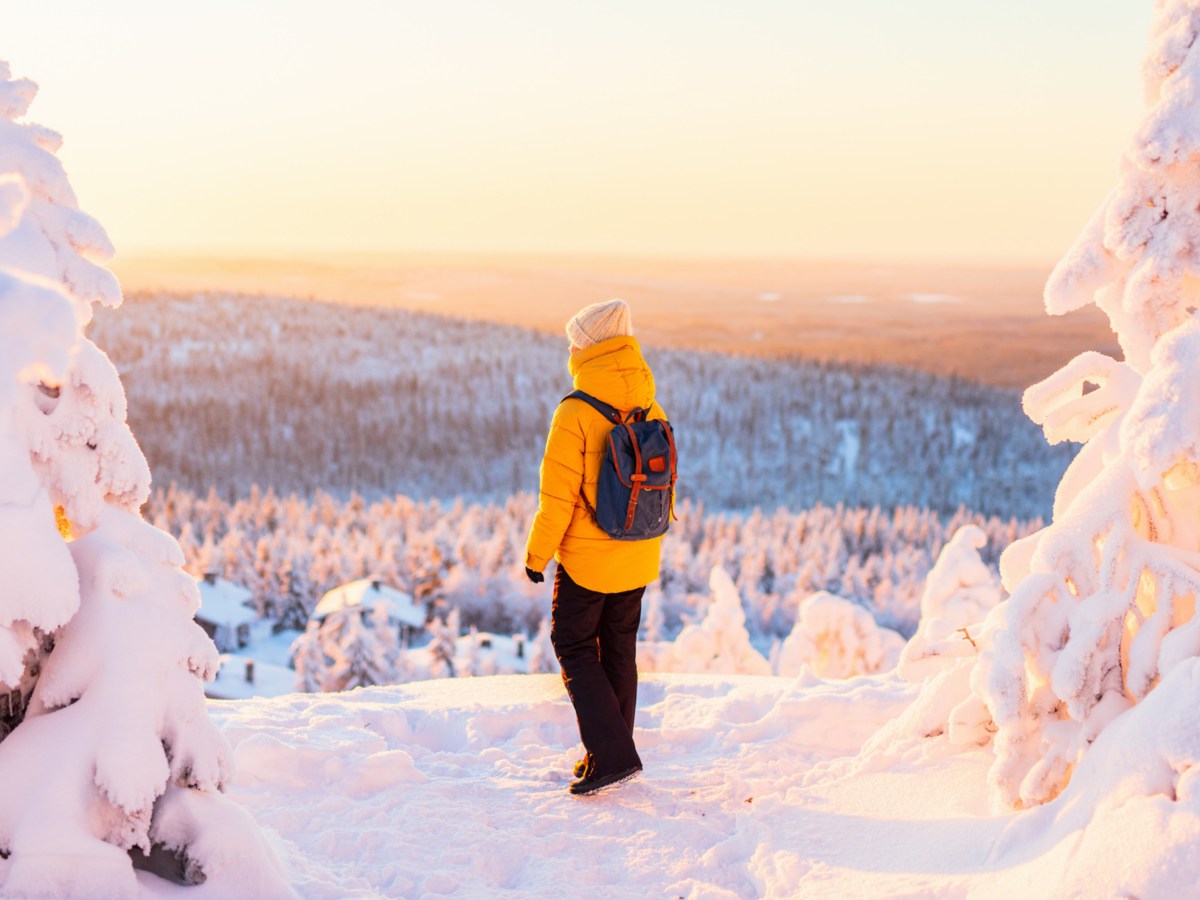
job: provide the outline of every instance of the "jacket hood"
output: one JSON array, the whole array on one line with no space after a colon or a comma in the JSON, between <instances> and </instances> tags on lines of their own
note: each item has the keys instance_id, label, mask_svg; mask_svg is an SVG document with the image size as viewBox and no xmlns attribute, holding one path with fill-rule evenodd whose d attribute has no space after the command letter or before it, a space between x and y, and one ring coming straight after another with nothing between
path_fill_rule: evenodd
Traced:
<instances>
[{"instance_id":1,"label":"jacket hood","mask_svg":"<svg viewBox=\"0 0 1200 900\"><path fill-rule=\"evenodd\" d=\"M575 389L581 390L618 409L627 411L637 407L649 408L655 399L655 384L653 375L643 358L638 341L633 336L620 336L598 343L569 357L568 367Z\"/></svg>"}]
</instances>

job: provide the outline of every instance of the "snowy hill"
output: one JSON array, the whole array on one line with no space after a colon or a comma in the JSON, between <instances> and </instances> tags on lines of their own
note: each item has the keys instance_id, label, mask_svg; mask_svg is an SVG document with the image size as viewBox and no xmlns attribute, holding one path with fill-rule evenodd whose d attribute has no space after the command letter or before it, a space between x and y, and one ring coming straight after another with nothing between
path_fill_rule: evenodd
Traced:
<instances>
[{"instance_id":1,"label":"snowy hill","mask_svg":"<svg viewBox=\"0 0 1200 900\"><path fill-rule=\"evenodd\" d=\"M281 493L327 491L344 497L354 490L370 498L400 493L415 498L459 496L502 501L515 492L534 490L546 430L554 404L570 390L564 338L519 328L394 309L358 307L277 297L152 295L130 297L117 314L100 311L89 332L115 361L129 397L130 419L160 487L176 481L193 491L245 497L254 483ZM680 494L715 509L806 508L816 503L878 506L915 505L950 514L961 505L984 514L1023 517L1047 516L1054 487L1075 452L1066 446L1051 448L1022 411L1017 392L892 367L826 363L809 359L771 360L653 347L646 349L662 402L676 426L681 459ZM755 474L754 489L728 475L731 470Z\"/></svg>"},{"instance_id":2,"label":"snowy hill","mask_svg":"<svg viewBox=\"0 0 1200 900\"><path fill-rule=\"evenodd\" d=\"M228 794L249 809L280 858L288 882L302 897L495 896L715 897L1046 896L1167 896L1167 889L1194 887L1195 866L1177 856L1198 834L1195 796L1134 798L1119 815L1081 790L1025 814L993 814L986 790L990 748L917 760L913 755L854 754L884 722L900 713L919 689L889 675L835 682L735 676L651 675L641 685L637 740L647 767L641 778L615 792L576 799L566 793L570 767L579 751L572 710L555 675L440 680L333 695L292 695L269 701L212 702L209 708L236 752L237 776ZM238 863L186 893L196 899L236 895ZM142 875L146 896L175 896L164 882ZM1094 789L1113 780L1080 773L1081 788ZM1138 840L1138 849L1111 856L1116 842ZM1127 781L1139 779L1137 765L1126 762Z\"/></svg>"}]
</instances>

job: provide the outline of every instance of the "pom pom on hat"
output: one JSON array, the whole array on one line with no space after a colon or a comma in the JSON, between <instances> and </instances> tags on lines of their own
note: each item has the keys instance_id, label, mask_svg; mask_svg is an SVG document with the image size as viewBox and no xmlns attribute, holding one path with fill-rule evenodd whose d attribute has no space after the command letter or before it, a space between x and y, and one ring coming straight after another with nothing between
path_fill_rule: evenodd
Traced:
<instances>
[{"instance_id":1,"label":"pom pom on hat","mask_svg":"<svg viewBox=\"0 0 1200 900\"><path fill-rule=\"evenodd\" d=\"M573 316L566 325L566 333L573 346L583 349L618 336L633 336L631 314L628 304L620 298L589 305Z\"/></svg>"}]
</instances>

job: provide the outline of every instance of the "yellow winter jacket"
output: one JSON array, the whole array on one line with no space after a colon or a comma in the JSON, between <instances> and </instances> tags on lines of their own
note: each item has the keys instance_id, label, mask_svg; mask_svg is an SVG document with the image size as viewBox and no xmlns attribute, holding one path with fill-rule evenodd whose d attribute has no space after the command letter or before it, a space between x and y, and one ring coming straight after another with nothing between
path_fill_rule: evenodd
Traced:
<instances>
[{"instance_id":1,"label":"yellow winter jacket","mask_svg":"<svg viewBox=\"0 0 1200 900\"><path fill-rule=\"evenodd\" d=\"M553 417L541 466L539 505L527 544L526 566L541 572L553 556L578 585L602 593L625 592L648 584L659 575L661 538L638 541L619 541L609 537L595 525L581 495L595 508L598 477L613 424L584 401L572 399L559 404ZM666 419L663 409L654 401L656 384L635 337L621 336L596 344L571 356L568 365L575 389L583 391L627 414L637 407L649 409L648 419Z\"/></svg>"}]
</instances>

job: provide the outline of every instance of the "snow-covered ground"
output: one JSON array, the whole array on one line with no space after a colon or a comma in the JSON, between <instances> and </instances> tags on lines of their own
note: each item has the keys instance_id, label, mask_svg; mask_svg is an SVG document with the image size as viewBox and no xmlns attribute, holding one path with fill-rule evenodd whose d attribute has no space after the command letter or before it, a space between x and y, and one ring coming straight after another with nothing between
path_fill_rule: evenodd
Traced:
<instances>
[{"instance_id":1,"label":"snow-covered ground","mask_svg":"<svg viewBox=\"0 0 1200 900\"><path fill-rule=\"evenodd\" d=\"M647 769L639 779L617 790L584 799L567 794L571 766L580 751L573 714L558 677L546 675L445 679L343 693L212 703L209 708L236 751L237 774L229 794L251 812L278 854L292 889L305 898L384 897L752 897L1012 896L1075 896L1088 884L1069 863L1086 832L1058 827L1000 840L1017 814L994 815L985 782L991 748L909 762L876 754L854 759L864 741L915 698L918 688L888 674L827 683L805 674L796 680L754 676L650 675L642 681L636 738ZM239 873L213 871L207 884L185 891L193 899L236 896ZM1092 873L1093 896L1115 895L1119 867ZM174 896L179 889L141 874L145 896ZM1072 812L1052 804L1052 825Z\"/></svg>"}]
</instances>

